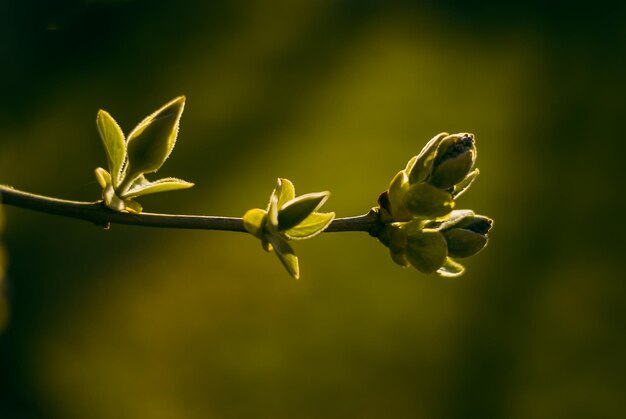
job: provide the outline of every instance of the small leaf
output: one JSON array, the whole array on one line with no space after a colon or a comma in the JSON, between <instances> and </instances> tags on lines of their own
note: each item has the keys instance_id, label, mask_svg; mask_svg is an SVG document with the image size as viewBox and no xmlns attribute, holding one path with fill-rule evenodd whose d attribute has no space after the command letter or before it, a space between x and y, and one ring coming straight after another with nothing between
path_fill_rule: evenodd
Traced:
<instances>
[{"instance_id":1,"label":"small leaf","mask_svg":"<svg viewBox=\"0 0 626 419\"><path fill-rule=\"evenodd\" d=\"M132 180L142 174L156 172L163 164L169 156L174 147L178 133L180 119L184 109L185 97L180 96L165 105L139 123L128 136L127 150L128 156L127 179Z\"/></svg>"},{"instance_id":2,"label":"small leaf","mask_svg":"<svg viewBox=\"0 0 626 419\"><path fill-rule=\"evenodd\" d=\"M108 168L111 175L113 185L117 188L122 167L126 159L126 146L123 133L117 122L113 119L109 113L103 110L99 110L96 119L98 131L107 155Z\"/></svg>"},{"instance_id":3,"label":"small leaf","mask_svg":"<svg viewBox=\"0 0 626 419\"><path fill-rule=\"evenodd\" d=\"M269 226L270 227L275 230L278 225L278 202L277 189L275 189L270 197L270 199L267 212L268 212L268 216Z\"/></svg>"},{"instance_id":4,"label":"small leaf","mask_svg":"<svg viewBox=\"0 0 626 419\"><path fill-rule=\"evenodd\" d=\"M479 169L475 169L466 176L462 181L457 184L454 188L453 196L455 199L462 195L472 184L475 180L479 174Z\"/></svg>"},{"instance_id":5,"label":"small leaf","mask_svg":"<svg viewBox=\"0 0 626 419\"><path fill-rule=\"evenodd\" d=\"M103 189L105 188L112 183L111 175L104 169L99 167L95 169L95 175L97 180L99 184Z\"/></svg>"},{"instance_id":6,"label":"small leaf","mask_svg":"<svg viewBox=\"0 0 626 419\"><path fill-rule=\"evenodd\" d=\"M447 247L446 240L439 231L425 229L417 233L409 235L407 242L406 255L411 265L421 272L426 273L432 273L438 270L443 264L447 255Z\"/></svg>"},{"instance_id":7,"label":"small leaf","mask_svg":"<svg viewBox=\"0 0 626 419\"><path fill-rule=\"evenodd\" d=\"M243 218L244 227L248 232L256 237L261 238L266 215L267 215L267 211L257 208L248 210L244 215Z\"/></svg>"},{"instance_id":8,"label":"small leaf","mask_svg":"<svg viewBox=\"0 0 626 419\"><path fill-rule=\"evenodd\" d=\"M176 178L165 178L152 182L148 182L142 185L139 185L130 189L121 196L124 198L134 198L140 196L162 192L185 189L191 188L195 184Z\"/></svg>"},{"instance_id":9,"label":"small leaf","mask_svg":"<svg viewBox=\"0 0 626 419\"><path fill-rule=\"evenodd\" d=\"M438 149L441 143L448 134L444 132L437 135L430 140L417 156L416 160L408 173L410 183L412 184L424 181L429 176L433 166Z\"/></svg>"},{"instance_id":10,"label":"small leaf","mask_svg":"<svg viewBox=\"0 0 626 419\"><path fill-rule=\"evenodd\" d=\"M325 230L335 217L335 212L325 213L319 213L315 212L311 214L300 223L294 227L285 231L284 233L289 239L300 240L307 239L315 236Z\"/></svg>"},{"instance_id":11,"label":"small leaf","mask_svg":"<svg viewBox=\"0 0 626 419\"><path fill-rule=\"evenodd\" d=\"M388 192L389 208L394 221L407 221L411 219L412 215L406 207L404 200L404 196L409 187L408 178L405 171L399 171L390 184Z\"/></svg>"},{"instance_id":12,"label":"small leaf","mask_svg":"<svg viewBox=\"0 0 626 419\"><path fill-rule=\"evenodd\" d=\"M327 200L330 193L326 191L327 192L311 193L302 195L286 203L280 210L278 214L278 230L281 231L287 230L294 227L303 221L312 213L318 209Z\"/></svg>"},{"instance_id":13,"label":"small leaf","mask_svg":"<svg viewBox=\"0 0 626 419\"><path fill-rule=\"evenodd\" d=\"M437 274L443 277L457 277L463 274L465 270L464 266L458 263L451 258L447 257L442 267L437 270Z\"/></svg>"},{"instance_id":14,"label":"small leaf","mask_svg":"<svg viewBox=\"0 0 626 419\"><path fill-rule=\"evenodd\" d=\"M271 235L267 238L273 247L276 254L291 276L295 278L295 279L299 279L299 268L298 259L293 250L286 240L274 235Z\"/></svg>"},{"instance_id":15,"label":"small leaf","mask_svg":"<svg viewBox=\"0 0 626 419\"><path fill-rule=\"evenodd\" d=\"M278 178L278 185L276 190L277 198L278 198L277 203L277 208L281 208L283 206L289 201L295 198L295 188L292 182L287 179L283 178Z\"/></svg>"},{"instance_id":16,"label":"small leaf","mask_svg":"<svg viewBox=\"0 0 626 419\"><path fill-rule=\"evenodd\" d=\"M406 206L414 215L429 218L436 218L444 216L450 213L454 207L454 203L451 194L426 183L419 183L411 186L404 197Z\"/></svg>"}]
</instances>

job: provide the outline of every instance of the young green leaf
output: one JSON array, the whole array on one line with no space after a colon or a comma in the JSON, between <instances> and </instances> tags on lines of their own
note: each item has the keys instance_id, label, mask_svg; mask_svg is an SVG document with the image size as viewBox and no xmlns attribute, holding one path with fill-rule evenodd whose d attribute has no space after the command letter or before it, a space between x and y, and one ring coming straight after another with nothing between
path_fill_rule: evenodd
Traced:
<instances>
[{"instance_id":1,"label":"young green leaf","mask_svg":"<svg viewBox=\"0 0 626 419\"><path fill-rule=\"evenodd\" d=\"M464 266L458 263L451 258L447 257L442 267L437 270L437 274L443 277L457 277L463 274L465 270Z\"/></svg>"},{"instance_id":2,"label":"young green leaf","mask_svg":"<svg viewBox=\"0 0 626 419\"><path fill-rule=\"evenodd\" d=\"M283 178L278 178L278 185L276 190L277 198L278 198L277 203L277 207L280 208L286 204L289 201L293 200L295 197L295 188L292 182L287 179Z\"/></svg>"},{"instance_id":3,"label":"young green leaf","mask_svg":"<svg viewBox=\"0 0 626 419\"><path fill-rule=\"evenodd\" d=\"M139 123L128 136L127 150L128 158L126 179L131 181L142 174L156 172L163 164L169 156L175 144L178 133L180 119L184 109L185 97L180 96L165 105Z\"/></svg>"},{"instance_id":4,"label":"young green leaf","mask_svg":"<svg viewBox=\"0 0 626 419\"><path fill-rule=\"evenodd\" d=\"M122 167L126 159L126 146L123 133L117 122L113 119L109 113L103 110L99 110L96 119L98 131L107 155L108 168L111 175L113 185L116 187L119 183L119 178Z\"/></svg>"},{"instance_id":5,"label":"young green leaf","mask_svg":"<svg viewBox=\"0 0 626 419\"><path fill-rule=\"evenodd\" d=\"M296 279L299 279L299 268L298 259L293 250L286 240L282 238L275 235L270 235L268 239L278 257L289 273L293 277Z\"/></svg>"},{"instance_id":6,"label":"young green leaf","mask_svg":"<svg viewBox=\"0 0 626 419\"><path fill-rule=\"evenodd\" d=\"M95 169L95 175L99 185L104 189L105 188L112 183L111 175L104 169L99 167Z\"/></svg>"},{"instance_id":7,"label":"young green leaf","mask_svg":"<svg viewBox=\"0 0 626 419\"><path fill-rule=\"evenodd\" d=\"M311 238L325 230L335 217L335 212L325 213L320 213L314 212L293 228L289 229L284 232L285 236L294 240L301 240Z\"/></svg>"},{"instance_id":8,"label":"young green leaf","mask_svg":"<svg viewBox=\"0 0 626 419\"><path fill-rule=\"evenodd\" d=\"M131 187L128 191L122 194L122 198L134 198L140 196L156 193L190 188L194 186L194 184L177 178L164 178L153 182L148 182Z\"/></svg>"},{"instance_id":9,"label":"young green leaf","mask_svg":"<svg viewBox=\"0 0 626 419\"><path fill-rule=\"evenodd\" d=\"M430 140L417 156L416 160L407 171L408 173L410 183L416 183L424 181L430 173L434 163L438 148L444 139L449 134L444 132L437 135Z\"/></svg>"},{"instance_id":10,"label":"young green leaf","mask_svg":"<svg viewBox=\"0 0 626 419\"><path fill-rule=\"evenodd\" d=\"M476 169L469 173L462 181L455 185L453 194L452 194L455 199L462 195L472 184L480 173L478 167Z\"/></svg>"},{"instance_id":11,"label":"young green leaf","mask_svg":"<svg viewBox=\"0 0 626 419\"><path fill-rule=\"evenodd\" d=\"M315 211L327 200L330 193L328 192L321 192L317 193L311 193L300 196L289 201L281 208L278 214L278 230L281 231L287 230L296 226L306 219L309 215Z\"/></svg>"},{"instance_id":12,"label":"young green leaf","mask_svg":"<svg viewBox=\"0 0 626 419\"><path fill-rule=\"evenodd\" d=\"M247 211L244 215L243 218L244 227L248 232L256 237L261 238L262 234L263 226L267 212L261 209L256 208Z\"/></svg>"}]
</instances>

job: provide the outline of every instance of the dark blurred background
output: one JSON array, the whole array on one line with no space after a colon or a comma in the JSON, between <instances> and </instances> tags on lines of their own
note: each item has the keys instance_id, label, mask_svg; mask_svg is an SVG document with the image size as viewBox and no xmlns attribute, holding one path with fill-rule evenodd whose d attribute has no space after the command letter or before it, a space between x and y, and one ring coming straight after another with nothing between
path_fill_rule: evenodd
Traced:
<instances>
[{"instance_id":1,"label":"dark blurred background","mask_svg":"<svg viewBox=\"0 0 626 419\"><path fill-rule=\"evenodd\" d=\"M10 314L0 338L0 418L120 419L145 418L626 418L626 315L624 274L624 160L620 134L626 114L626 8L623 2L460 1L424 2L342 1L144 1L98 0L34 1L0 0L0 184L68 199L93 200L100 198L92 169L106 164L94 122L98 108L108 109L127 133L142 118L178 94L188 95L177 148L160 173L196 182L194 189L142 198L146 210L238 216L250 208L264 206L277 176L291 178L300 192L332 190L326 208L344 216L366 213L397 171L437 132L473 131L478 139L480 178L458 204L496 219L488 249L466 261L468 272L459 279L445 279L398 268L381 245L363 233L328 234L297 244L303 280L291 280L274 256L263 252L256 238L237 233L145 229L115 225L109 232L83 222L7 207L4 240L10 260L6 281Z\"/></svg>"}]
</instances>

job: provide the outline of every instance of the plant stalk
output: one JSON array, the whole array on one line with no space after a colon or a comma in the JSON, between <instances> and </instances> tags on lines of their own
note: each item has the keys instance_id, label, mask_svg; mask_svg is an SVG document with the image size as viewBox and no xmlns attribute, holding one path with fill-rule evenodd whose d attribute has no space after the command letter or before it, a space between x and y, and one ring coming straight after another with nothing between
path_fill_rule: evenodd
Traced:
<instances>
[{"instance_id":1,"label":"plant stalk","mask_svg":"<svg viewBox=\"0 0 626 419\"><path fill-rule=\"evenodd\" d=\"M108 208L101 201L91 202L64 200L17 190L9 186L0 185L0 203L55 215L88 221L108 229L111 224L122 224L147 227L183 229L195 229L246 232L242 218L232 217L194 215L183 215L148 213L135 214L115 211ZM370 211L369 213L359 216L334 219L324 232L364 231L376 237L381 227L376 211Z\"/></svg>"}]
</instances>

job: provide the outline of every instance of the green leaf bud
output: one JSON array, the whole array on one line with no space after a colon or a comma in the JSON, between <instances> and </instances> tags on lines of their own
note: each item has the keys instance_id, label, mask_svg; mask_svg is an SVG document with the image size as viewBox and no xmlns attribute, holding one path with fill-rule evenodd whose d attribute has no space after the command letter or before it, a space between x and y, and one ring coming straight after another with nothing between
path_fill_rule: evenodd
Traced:
<instances>
[{"instance_id":1,"label":"green leaf bud","mask_svg":"<svg viewBox=\"0 0 626 419\"><path fill-rule=\"evenodd\" d=\"M475 162L476 152L474 138L472 134L463 133L446 136L441 142L434 161L432 173L429 183L441 189L445 190L453 187L467 176L471 170Z\"/></svg>"},{"instance_id":2,"label":"green leaf bud","mask_svg":"<svg viewBox=\"0 0 626 419\"><path fill-rule=\"evenodd\" d=\"M432 273L441 268L444 263L447 256L447 248L446 241L442 234L436 230L425 229L414 233L407 236L406 256L411 265L423 273Z\"/></svg>"},{"instance_id":3,"label":"green leaf bud","mask_svg":"<svg viewBox=\"0 0 626 419\"><path fill-rule=\"evenodd\" d=\"M450 193L437 188L427 183L418 183L410 186L404 197L404 202L407 208L416 216L427 218L438 218L448 215L454 207L454 202Z\"/></svg>"},{"instance_id":4,"label":"green leaf bud","mask_svg":"<svg viewBox=\"0 0 626 419\"><path fill-rule=\"evenodd\" d=\"M126 171L126 180L130 182L142 174L156 172L163 164L169 156L175 144L178 133L180 119L184 109L185 97L180 96L165 105L147 117L136 126L128 136L127 147L128 160Z\"/></svg>"}]
</instances>

